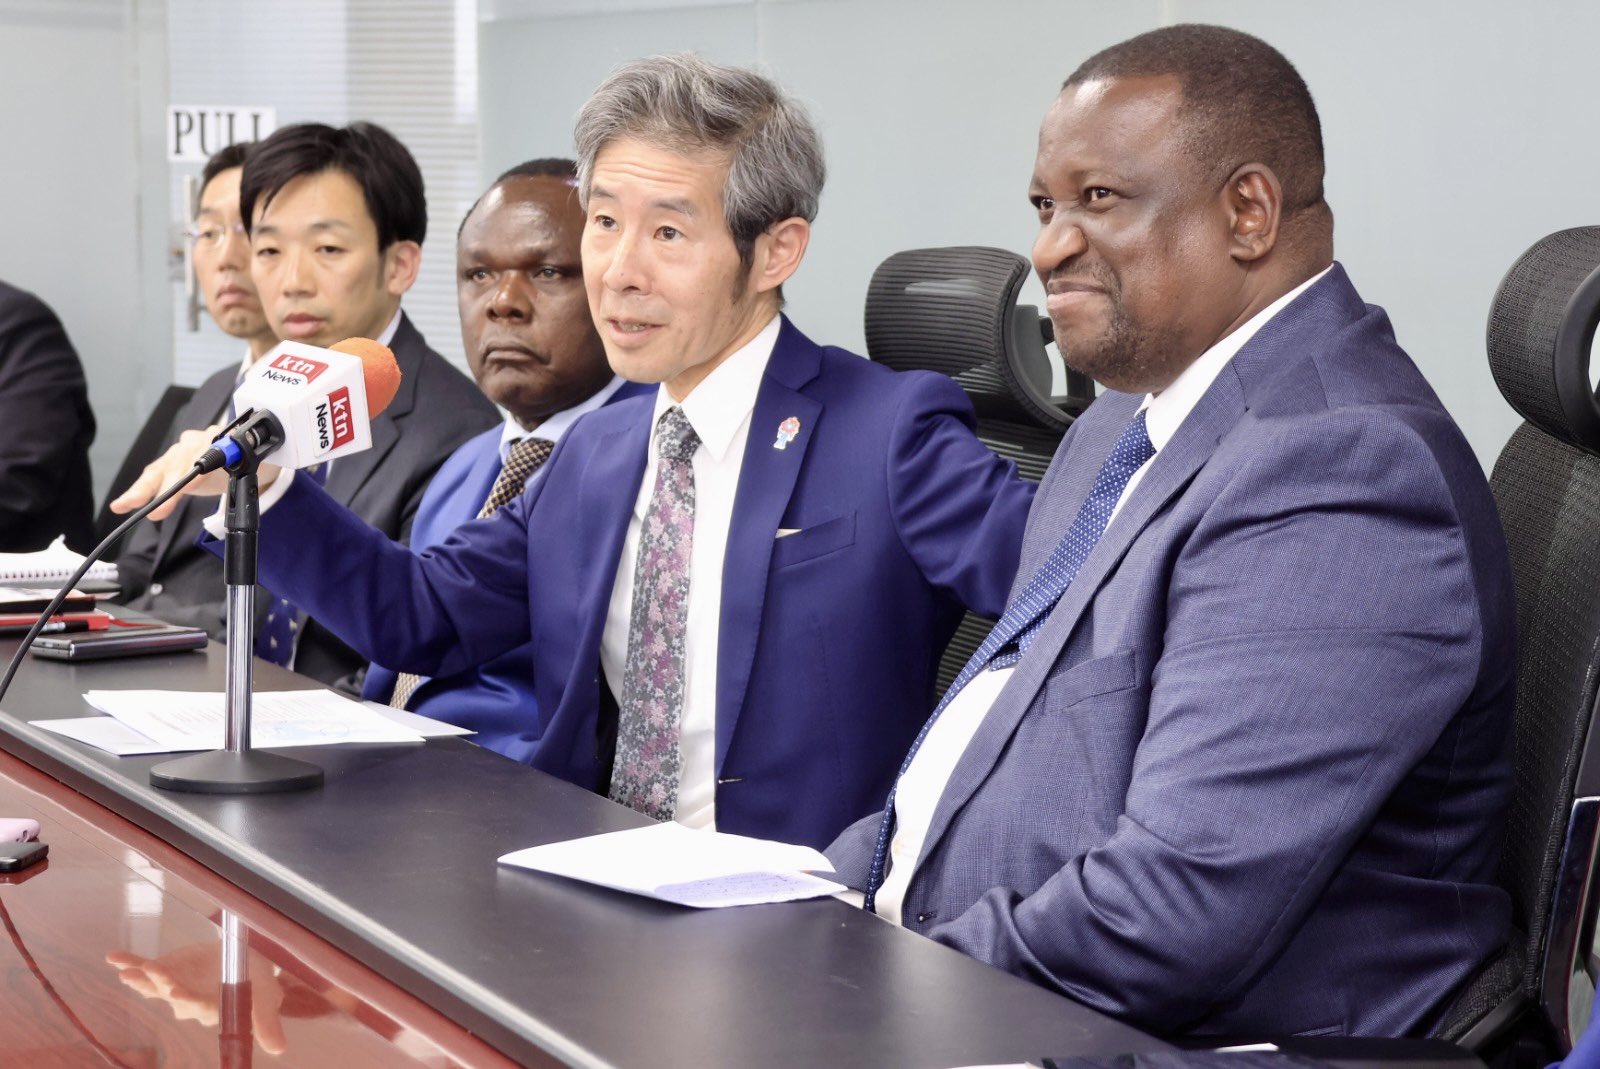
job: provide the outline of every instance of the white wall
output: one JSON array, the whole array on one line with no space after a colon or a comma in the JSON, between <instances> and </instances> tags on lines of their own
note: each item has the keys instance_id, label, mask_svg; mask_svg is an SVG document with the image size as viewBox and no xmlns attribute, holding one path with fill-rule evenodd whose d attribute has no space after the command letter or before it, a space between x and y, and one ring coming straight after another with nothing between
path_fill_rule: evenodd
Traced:
<instances>
[{"instance_id":1,"label":"white wall","mask_svg":"<svg viewBox=\"0 0 1600 1069\"><path fill-rule=\"evenodd\" d=\"M1062 79L1090 53L1140 31L1176 21L1218 21L1258 34L1284 51L1306 77L1323 117L1338 254L1368 301L1386 306L1404 343L1488 465L1517 422L1488 374L1482 342L1489 302L1500 278L1520 252L1550 230L1597 221L1600 140L1589 135L1594 84L1591 42L1600 36L1600 4L1546 1L1512 7L1488 0L1355 0L1318 4L1260 0L983 0L739 0L699 6L664 0L480 0L481 145L483 177L530 156L571 152L571 119L587 94L614 64L640 55L689 47L723 62L760 63L813 108L828 151L831 176L806 266L787 289L792 315L813 337L861 349L865 285L880 259L903 248L968 243L999 245L1026 255L1035 225L1025 198L1039 120Z\"/></svg>"},{"instance_id":2,"label":"white wall","mask_svg":"<svg viewBox=\"0 0 1600 1069\"><path fill-rule=\"evenodd\" d=\"M38 294L57 311L84 364L99 428L91 456L99 486L105 486L148 408L169 380L171 336L164 305L164 206L158 202L161 155L159 112L164 105L164 25L161 5L123 0L5 0L0 3L0 145L5 145L5 166L0 167L0 278Z\"/></svg>"}]
</instances>

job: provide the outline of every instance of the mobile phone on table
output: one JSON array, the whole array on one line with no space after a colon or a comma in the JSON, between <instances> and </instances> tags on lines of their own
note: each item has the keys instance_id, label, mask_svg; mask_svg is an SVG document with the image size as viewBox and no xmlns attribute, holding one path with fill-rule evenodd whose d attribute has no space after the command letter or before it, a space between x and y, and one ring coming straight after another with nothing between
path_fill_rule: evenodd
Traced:
<instances>
[{"instance_id":1,"label":"mobile phone on table","mask_svg":"<svg viewBox=\"0 0 1600 1069\"><path fill-rule=\"evenodd\" d=\"M209 640L204 629L175 625L157 624L148 626L115 626L107 630L75 633L41 635L32 642L31 651L33 656L45 659L80 661L159 653L203 648Z\"/></svg>"},{"instance_id":2,"label":"mobile phone on table","mask_svg":"<svg viewBox=\"0 0 1600 1069\"><path fill-rule=\"evenodd\" d=\"M8 842L0 843L0 874L18 872L44 859L48 853L48 847L45 843L34 841L25 842Z\"/></svg>"}]
</instances>

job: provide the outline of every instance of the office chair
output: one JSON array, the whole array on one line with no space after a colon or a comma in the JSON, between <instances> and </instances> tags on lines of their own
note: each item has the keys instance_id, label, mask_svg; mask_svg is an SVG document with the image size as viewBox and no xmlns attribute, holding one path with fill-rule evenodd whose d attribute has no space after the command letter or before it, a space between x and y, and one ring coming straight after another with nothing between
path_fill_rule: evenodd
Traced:
<instances>
[{"instance_id":1,"label":"office chair","mask_svg":"<svg viewBox=\"0 0 1600 1069\"><path fill-rule=\"evenodd\" d=\"M1595 992L1593 889L1600 829L1600 746L1590 729L1600 682L1600 408L1590 377L1590 350L1600 318L1600 226L1551 233L1533 246L1511 267L1493 302L1488 330L1488 354L1496 383L1509 404L1526 420L1511 437L1494 467L1492 484L1510 546L1517 601L1519 654L1515 724L1514 787L1498 881L1511 893L1516 931L1511 945L1466 985L1438 1032L1486 1059L1504 1060L1510 1047L1541 1061L1566 1054L1587 1023Z\"/></svg>"},{"instance_id":2,"label":"office chair","mask_svg":"<svg viewBox=\"0 0 1600 1069\"><path fill-rule=\"evenodd\" d=\"M192 397L195 388L173 384L168 386L136 436L115 476L96 516L94 538L98 542L127 517L112 514L108 505L132 484L147 464L160 455L164 441L178 412ZM109 552L106 559L113 561L122 549L119 544Z\"/></svg>"},{"instance_id":3,"label":"office chair","mask_svg":"<svg viewBox=\"0 0 1600 1069\"><path fill-rule=\"evenodd\" d=\"M1092 382L1080 373L1067 371L1065 394L1053 393L1051 359L1044 346L1051 338L1050 323L1033 307L1015 303L1030 267L1022 257L1002 249L970 246L905 251L889 257L876 269L869 286L865 312L866 348L871 359L897 370L931 370L949 375L965 390L977 414L977 436L995 453L1014 462L1023 478L1039 482L1072 420L1094 399ZM994 620L969 613L961 622L941 660L936 686L942 694L993 626Z\"/></svg>"}]
</instances>

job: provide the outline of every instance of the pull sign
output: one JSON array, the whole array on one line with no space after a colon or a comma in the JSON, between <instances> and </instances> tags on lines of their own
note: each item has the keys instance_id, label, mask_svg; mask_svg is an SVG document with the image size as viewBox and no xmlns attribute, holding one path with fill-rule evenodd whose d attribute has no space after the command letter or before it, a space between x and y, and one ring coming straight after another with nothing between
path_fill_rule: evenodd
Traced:
<instances>
[{"instance_id":1,"label":"pull sign","mask_svg":"<svg viewBox=\"0 0 1600 1069\"><path fill-rule=\"evenodd\" d=\"M168 161L203 162L220 149L235 143L260 141L276 129L276 109L272 107L223 107L170 105L167 117Z\"/></svg>"}]
</instances>

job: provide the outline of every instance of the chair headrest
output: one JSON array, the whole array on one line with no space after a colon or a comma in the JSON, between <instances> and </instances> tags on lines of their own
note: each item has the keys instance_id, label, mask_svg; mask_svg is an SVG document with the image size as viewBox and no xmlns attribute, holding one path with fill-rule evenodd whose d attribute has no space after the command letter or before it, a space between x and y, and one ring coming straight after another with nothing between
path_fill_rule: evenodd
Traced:
<instances>
[{"instance_id":1,"label":"chair headrest","mask_svg":"<svg viewBox=\"0 0 1600 1069\"><path fill-rule=\"evenodd\" d=\"M1600 407L1589 376L1590 352L1600 314L1600 227L1584 227L1555 232L1535 243L1509 270L1493 301L1488 327L1487 347L1492 373L1503 396L1519 414L1548 434L1592 454L1600 456Z\"/></svg>"},{"instance_id":2,"label":"chair headrest","mask_svg":"<svg viewBox=\"0 0 1600 1069\"><path fill-rule=\"evenodd\" d=\"M919 369L940 371L955 379L969 395L979 418L1063 428L1093 399L1092 385L1083 375L1069 373L1067 396L1053 396L1050 356L1045 349L1050 325L1033 306L1017 306L1017 295L1029 269L1023 257L999 248L966 246L905 251L888 257L874 273L866 299L865 328L868 352L873 360L899 370Z\"/></svg>"}]
</instances>

